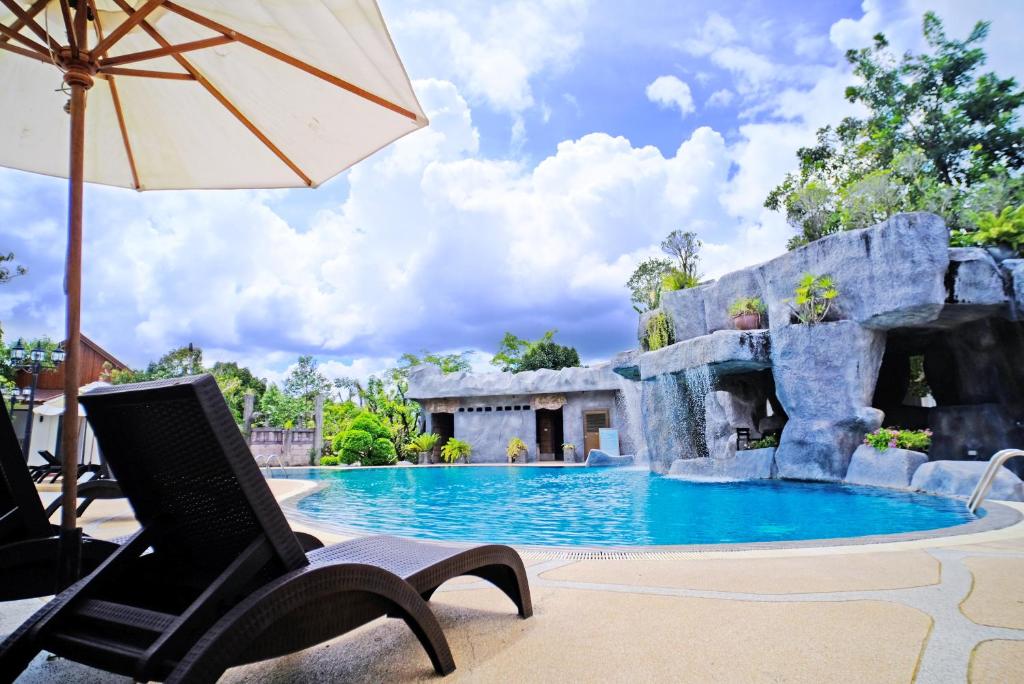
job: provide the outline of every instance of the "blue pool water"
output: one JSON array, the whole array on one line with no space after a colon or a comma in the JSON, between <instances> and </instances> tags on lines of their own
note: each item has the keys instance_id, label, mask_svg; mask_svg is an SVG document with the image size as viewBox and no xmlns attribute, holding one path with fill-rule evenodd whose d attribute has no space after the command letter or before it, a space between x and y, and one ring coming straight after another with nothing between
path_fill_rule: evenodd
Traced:
<instances>
[{"instance_id":1,"label":"blue pool water","mask_svg":"<svg viewBox=\"0 0 1024 684\"><path fill-rule=\"evenodd\" d=\"M373 469L293 469L273 472L273 476L327 481L328 487L298 501L299 512L319 522L367 533L385 533L428 539L488 542L543 546L614 546L704 544L836 538L921 531L957 525L974 519L962 502L942 497L844 485L794 482L692 483L655 475L645 471L604 468L455 467L439 468L398 467Z\"/></svg>"}]
</instances>

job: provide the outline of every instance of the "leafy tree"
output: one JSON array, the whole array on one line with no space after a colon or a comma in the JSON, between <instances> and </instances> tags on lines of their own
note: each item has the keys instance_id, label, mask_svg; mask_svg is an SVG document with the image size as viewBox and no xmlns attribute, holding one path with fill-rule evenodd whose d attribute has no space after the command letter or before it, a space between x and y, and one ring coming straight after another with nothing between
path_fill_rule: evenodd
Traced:
<instances>
[{"instance_id":1,"label":"leafy tree","mask_svg":"<svg viewBox=\"0 0 1024 684\"><path fill-rule=\"evenodd\" d=\"M659 307L663 281L674 269L673 263L670 259L658 258L650 258L641 262L625 285L630 291L634 309L640 313Z\"/></svg>"},{"instance_id":2,"label":"leafy tree","mask_svg":"<svg viewBox=\"0 0 1024 684\"><path fill-rule=\"evenodd\" d=\"M217 362L209 370L216 380L236 420L240 425L243 421L245 397L248 393L254 395L254 406L258 407L267 388L266 381L253 375L249 368L241 367L235 362Z\"/></svg>"},{"instance_id":3,"label":"leafy tree","mask_svg":"<svg viewBox=\"0 0 1024 684\"><path fill-rule=\"evenodd\" d=\"M674 230L662 241L661 246L662 251L670 256L675 257L678 263L677 270L690 281L699 281L700 277L698 273L699 253L702 243L697 237L696 233Z\"/></svg>"},{"instance_id":4,"label":"leafy tree","mask_svg":"<svg viewBox=\"0 0 1024 684\"><path fill-rule=\"evenodd\" d=\"M283 391L290 396L300 398L312 405L318 395L328 395L332 384L318 369L320 363L311 355L302 355L284 380Z\"/></svg>"},{"instance_id":5,"label":"leafy tree","mask_svg":"<svg viewBox=\"0 0 1024 684\"><path fill-rule=\"evenodd\" d=\"M120 384L181 377L204 373L202 349L189 344L169 351L156 361L149 364L145 370L112 370L111 375L111 383Z\"/></svg>"},{"instance_id":6,"label":"leafy tree","mask_svg":"<svg viewBox=\"0 0 1024 684\"><path fill-rule=\"evenodd\" d=\"M974 229L979 212L1001 213L1005 207L1024 203L1024 185L1018 172L1024 165L1024 133L1018 119L1024 96L1013 78L1002 78L993 73L978 74L987 57L980 45L988 35L989 23L979 21L964 41L948 38L938 17L930 12L924 15L923 32L928 48L923 54L907 54L897 60L883 34L876 34L873 47L848 51L846 56L862 83L847 88L845 98L866 108L866 117L847 117L837 126L818 129L816 145L798 150L799 171L790 174L767 196L765 207L783 211L798 234L788 243L791 249L837 231L868 226L900 211L927 210L942 214L953 228Z\"/></svg>"},{"instance_id":7,"label":"leafy tree","mask_svg":"<svg viewBox=\"0 0 1024 684\"><path fill-rule=\"evenodd\" d=\"M574 348L558 344L553 341L556 328L545 332L541 338L532 341L521 338L510 332L506 332L491 363L500 367L502 371L516 373L530 370L549 369L558 370L563 368L580 366L579 354Z\"/></svg>"},{"instance_id":8,"label":"leafy tree","mask_svg":"<svg viewBox=\"0 0 1024 684\"><path fill-rule=\"evenodd\" d=\"M434 364L445 374L470 371L471 365L469 358L472 354L471 350L458 353L440 354L422 350L420 356L410 353L403 354L400 358L399 368L403 370L422 364Z\"/></svg>"},{"instance_id":9,"label":"leafy tree","mask_svg":"<svg viewBox=\"0 0 1024 684\"><path fill-rule=\"evenodd\" d=\"M398 458L391 431L378 416L368 412L362 412L351 423L349 429L336 435L334 439L334 449L342 462L350 464L358 461L365 465L385 465L394 463Z\"/></svg>"},{"instance_id":10,"label":"leafy tree","mask_svg":"<svg viewBox=\"0 0 1024 684\"><path fill-rule=\"evenodd\" d=\"M323 435L325 448L330 448L336 435L350 428L352 422L361 411L353 401L336 402L328 401L324 403L323 420Z\"/></svg>"},{"instance_id":11,"label":"leafy tree","mask_svg":"<svg viewBox=\"0 0 1024 684\"><path fill-rule=\"evenodd\" d=\"M530 346L523 356L517 372L545 369L559 370L570 367L577 367L581 365L578 353L575 348L561 345L550 341L541 341Z\"/></svg>"},{"instance_id":12,"label":"leafy tree","mask_svg":"<svg viewBox=\"0 0 1024 684\"><path fill-rule=\"evenodd\" d=\"M266 427L276 427L290 429L296 427L305 427L307 423L307 405L303 399L287 395L278 388L276 384L271 383L263 394L259 403L259 411L261 415L260 423Z\"/></svg>"},{"instance_id":13,"label":"leafy tree","mask_svg":"<svg viewBox=\"0 0 1024 684\"><path fill-rule=\"evenodd\" d=\"M5 284L17 277L22 276L27 274L27 269L22 265L14 265L15 256L12 251L5 255L0 254L0 284Z\"/></svg>"}]
</instances>

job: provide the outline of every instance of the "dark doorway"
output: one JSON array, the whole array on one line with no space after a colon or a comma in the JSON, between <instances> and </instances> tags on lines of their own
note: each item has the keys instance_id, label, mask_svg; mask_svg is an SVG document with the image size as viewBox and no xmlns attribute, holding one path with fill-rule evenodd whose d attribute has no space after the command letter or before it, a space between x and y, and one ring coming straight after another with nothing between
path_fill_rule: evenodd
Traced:
<instances>
[{"instance_id":1,"label":"dark doorway","mask_svg":"<svg viewBox=\"0 0 1024 684\"><path fill-rule=\"evenodd\" d=\"M606 409L599 410L584 411L584 449L583 454L585 460L592 449L598 449L600 445L600 428L611 428L610 419L610 411Z\"/></svg>"},{"instance_id":2,"label":"dark doorway","mask_svg":"<svg viewBox=\"0 0 1024 684\"><path fill-rule=\"evenodd\" d=\"M447 441L455 436L454 431L454 413L431 413L431 431L439 436L438 440L431 455L431 461L436 463L441 461L440 455L441 449L447 442Z\"/></svg>"},{"instance_id":3,"label":"dark doorway","mask_svg":"<svg viewBox=\"0 0 1024 684\"><path fill-rule=\"evenodd\" d=\"M538 448L539 460L563 460L562 445L564 439L563 426L563 410L560 408L556 410L544 409L536 409L536 437Z\"/></svg>"}]
</instances>

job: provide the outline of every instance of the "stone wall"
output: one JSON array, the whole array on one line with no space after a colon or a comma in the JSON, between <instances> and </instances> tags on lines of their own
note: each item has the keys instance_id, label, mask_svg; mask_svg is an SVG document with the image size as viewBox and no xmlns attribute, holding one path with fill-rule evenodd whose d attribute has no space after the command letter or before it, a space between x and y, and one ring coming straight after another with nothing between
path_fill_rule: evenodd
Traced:
<instances>
[{"instance_id":1,"label":"stone wall","mask_svg":"<svg viewBox=\"0 0 1024 684\"><path fill-rule=\"evenodd\" d=\"M263 465L267 463L271 465L298 466L308 466L313 464L311 455L315 447L315 430L309 429L288 430L276 428L252 428L250 436L250 449L258 464Z\"/></svg>"}]
</instances>

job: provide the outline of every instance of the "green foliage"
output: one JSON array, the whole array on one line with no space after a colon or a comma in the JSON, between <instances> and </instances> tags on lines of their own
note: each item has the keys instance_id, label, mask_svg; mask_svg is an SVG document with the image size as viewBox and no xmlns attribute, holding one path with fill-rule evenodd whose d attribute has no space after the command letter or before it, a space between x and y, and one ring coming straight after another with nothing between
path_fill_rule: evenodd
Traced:
<instances>
[{"instance_id":1,"label":"green foliage","mask_svg":"<svg viewBox=\"0 0 1024 684\"><path fill-rule=\"evenodd\" d=\"M1006 206L998 214L994 212L985 212L978 214L976 220L977 230L970 232L961 230L952 232L950 241L953 246L995 246L1004 245L1015 251L1019 256L1024 256L1024 204L1014 207Z\"/></svg>"},{"instance_id":2,"label":"green foliage","mask_svg":"<svg viewBox=\"0 0 1024 684\"><path fill-rule=\"evenodd\" d=\"M634 308L639 314L659 307L663 281L675 268L671 260L662 258L649 258L639 264L625 285L630 291Z\"/></svg>"},{"instance_id":3,"label":"green foliage","mask_svg":"<svg viewBox=\"0 0 1024 684\"><path fill-rule=\"evenodd\" d=\"M363 465L389 465L394 464L397 460L397 452L393 443L389 438L378 438L373 441L373 446L370 453L370 462Z\"/></svg>"},{"instance_id":4,"label":"green foliage","mask_svg":"<svg viewBox=\"0 0 1024 684\"><path fill-rule=\"evenodd\" d=\"M258 407L268 385L265 380L255 377L248 368L240 367L236 362L217 362L209 371L214 377L237 423L242 425L244 413L245 395L254 394L254 407Z\"/></svg>"},{"instance_id":5,"label":"green foliage","mask_svg":"<svg viewBox=\"0 0 1024 684\"><path fill-rule=\"evenodd\" d=\"M491 363L500 367L502 371L515 373L532 370L547 369L557 370L568 367L577 367L581 365L578 353L574 348L554 343L553 338L557 331L553 329L545 332L541 338L532 341L521 338L509 332L506 332Z\"/></svg>"},{"instance_id":6,"label":"green foliage","mask_svg":"<svg viewBox=\"0 0 1024 684\"><path fill-rule=\"evenodd\" d=\"M889 448L897 448L925 452L930 448L932 436L932 430L908 430L897 428L881 428L865 436L864 443L871 446L879 451L884 451Z\"/></svg>"},{"instance_id":7,"label":"green foliage","mask_svg":"<svg viewBox=\"0 0 1024 684\"><path fill-rule=\"evenodd\" d=\"M310 412L317 396L322 395L326 396L330 392L331 382L318 370L319 362L312 355L302 355L284 380L283 390L285 394L302 399L310 408Z\"/></svg>"},{"instance_id":8,"label":"green foliage","mask_svg":"<svg viewBox=\"0 0 1024 684\"><path fill-rule=\"evenodd\" d=\"M366 432L371 435L374 439L389 439L393 436L391 430L384 425L378 416L368 412L364 412L355 417L349 427L350 430L361 430Z\"/></svg>"},{"instance_id":9,"label":"green foliage","mask_svg":"<svg viewBox=\"0 0 1024 684\"><path fill-rule=\"evenodd\" d=\"M515 437L508 441L506 452L509 462L516 462L520 457L524 457L528 452L527 445L520 438Z\"/></svg>"},{"instance_id":10,"label":"green foliage","mask_svg":"<svg viewBox=\"0 0 1024 684\"><path fill-rule=\"evenodd\" d=\"M420 356L409 353L403 354L400 358L400 369L404 370L422 364L434 364L445 374L460 372L467 372L471 370L471 363L469 358L474 352L466 351L458 353L442 354L433 353L423 349Z\"/></svg>"},{"instance_id":11,"label":"green foliage","mask_svg":"<svg viewBox=\"0 0 1024 684\"><path fill-rule=\"evenodd\" d=\"M644 347L649 351L653 351L670 345L675 342L674 335L674 326L672 321L668 314L664 312L659 312L648 319L645 330L644 343Z\"/></svg>"},{"instance_id":12,"label":"green foliage","mask_svg":"<svg viewBox=\"0 0 1024 684\"><path fill-rule=\"evenodd\" d=\"M320 460L320 466L338 466L341 461L338 456L323 456Z\"/></svg>"},{"instance_id":13,"label":"green foliage","mask_svg":"<svg viewBox=\"0 0 1024 684\"><path fill-rule=\"evenodd\" d=\"M259 404L260 423L266 427L276 427L289 429L298 425L304 427L307 408L306 404L301 398L288 396L279 389L276 384L271 383L261 398Z\"/></svg>"},{"instance_id":14,"label":"green foliage","mask_svg":"<svg viewBox=\"0 0 1024 684\"><path fill-rule=\"evenodd\" d=\"M766 308L761 299L756 297L742 298L736 300L729 306L728 311L731 318L745 314L757 314L762 315L766 313Z\"/></svg>"},{"instance_id":15,"label":"green foliage","mask_svg":"<svg viewBox=\"0 0 1024 684\"><path fill-rule=\"evenodd\" d=\"M111 375L111 384L122 384L181 377L204 373L202 349L189 344L169 351L156 361L149 364L145 370L112 370Z\"/></svg>"},{"instance_id":16,"label":"green foliage","mask_svg":"<svg viewBox=\"0 0 1024 684\"><path fill-rule=\"evenodd\" d=\"M700 282L697 277L686 273L679 269L673 268L663 277L662 282L661 291L666 292L692 288L697 286Z\"/></svg>"},{"instance_id":17,"label":"green foliage","mask_svg":"<svg viewBox=\"0 0 1024 684\"><path fill-rule=\"evenodd\" d=\"M873 47L849 51L846 55L861 83L846 89L846 99L863 107L867 116L846 118L837 126L818 129L816 145L798 150L799 171L789 174L766 198L765 207L784 212L797 233L788 245L792 249L837 231L871 225L901 211L929 211L943 215L953 228L971 230L980 212L1001 213L1006 205L1024 202L1024 185L1018 172L1024 165L1024 130L1017 123L1024 96L1014 79L979 72L987 57L980 44L987 36L988 24L979 22L963 42L946 37L940 20L931 12L924 15L923 30L928 49L921 54L893 55L883 34L876 35Z\"/></svg>"},{"instance_id":18,"label":"green foliage","mask_svg":"<svg viewBox=\"0 0 1024 684\"><path fill-rule=\"evenodd\" d=\"M790 302L790 306L794 314L801 324L811 325L823 322L831 311L833 304L839 293L831 277L827 275L816 276L810 273L806 273L801 278L794 291L794 297Z\"/></svg>"},{"instance_id":19,"label":"green foliage","mask_svg":"<svg viewBox=\"0 0 1024 684\"><path fill-rule=\"evenodd\" d=\"M450 464L456 462L460 457L465 457L467 462L472 451L472 446L468 443L451 437L441 448L441 454L442 458L445 462Z\"/></svg>"},{"instance_id":20,"label":"green foliage","mask_svg":"<svg viewBox=\"0 0 1024 684\"><path fill-rule=\"evenodd\" d=\"M361 409L352 401L335 402L325 400L323 412L323 432L325 447L332 444L335 436L349 428L353 420L361 413Z\"/></svg>"},{"instance_id":21,"label":"green foliage","mask_svg":"<svg viewBox=\"0 0 1024 684\"><path fill-rule=\"evenodd\" d=\"M369 465L370 453L374 445L374 436L365 431L358 429L349 429L335 436L334 443L334 452L344 464L350 464L360 462L365 465Z\"/></svg>"},{"instance_id":22,"label":"green foliage","mask_svg":"<svg viewBox=\"0 0 1024 684\"><path fill-rule=\"evenodd\" d=\"M760 439L749 442L747 449L775 448L779 446L779 441L777 435L769 435Z\"/></svg>"},{"instance_id":23,"label":"green foliage","mask_svg":"<svg viewBox=\"0 0 1024 684\"><path fill-rule=\"evenodd\" d=\"M440 437L436 434L432 433L422 433L405 445L405 452L413 455L430 452L434 449Z\"/></svg>"},{"instance_id":24,"label":"green foliage","mask_svg":"<svg viewBox=\"0 0 1024 684\"><path fill-rule=\"evenodd\" d=\"M21 265L14 265L15 256L12 251L5 255L0 254L0 284L5 284L17 277L22 276L27 274L27 268Z\"/></svg>"}]
</instances>

